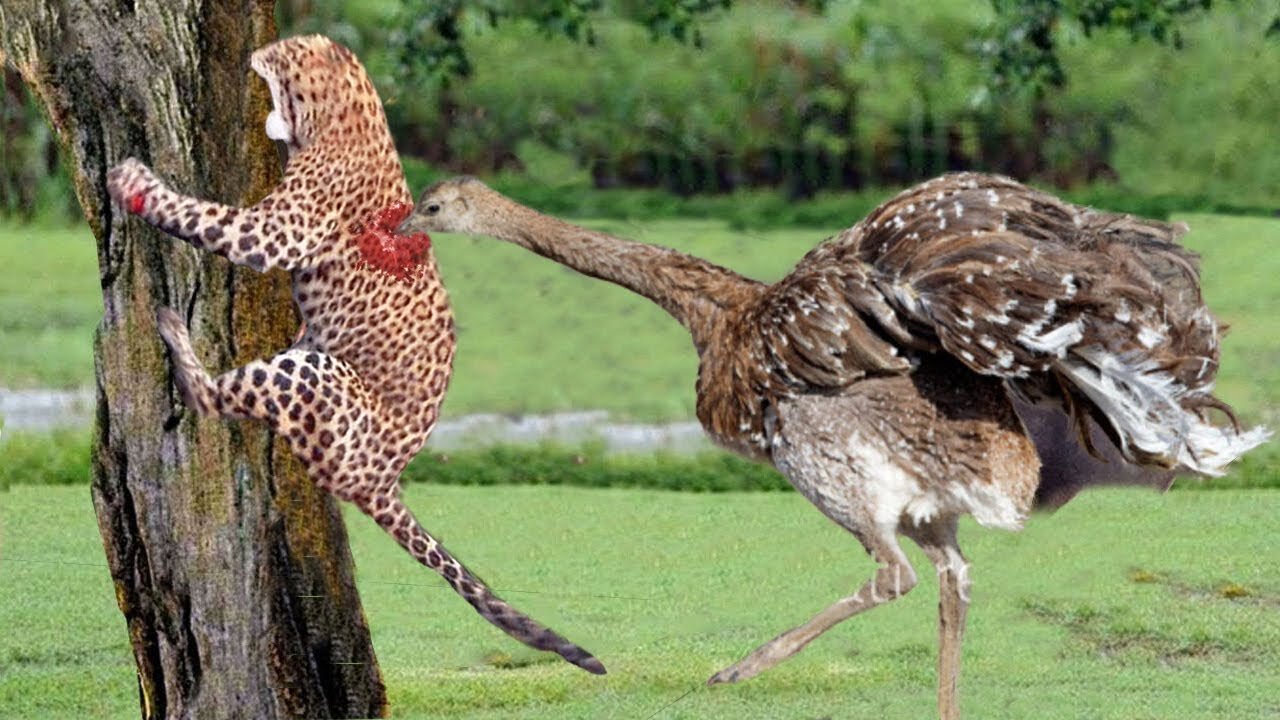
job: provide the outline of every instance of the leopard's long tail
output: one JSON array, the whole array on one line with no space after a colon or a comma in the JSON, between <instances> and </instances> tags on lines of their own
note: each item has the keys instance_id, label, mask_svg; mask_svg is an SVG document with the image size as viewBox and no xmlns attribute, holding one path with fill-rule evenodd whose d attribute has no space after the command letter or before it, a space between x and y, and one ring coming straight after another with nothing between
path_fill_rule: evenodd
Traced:
<instances>
[{"instance_id":1,"label":"leopard's long tail","mask_svg":"<svg viewBox=\"0 0 1280 720\"><path fill-rule=\"evenodd\" d=\"M157 310L157 325L163 340L170 350L173 364L174 383L182 395L186 405L203 415L215 415L219 410L216 387L213 379L200 362L192 347L187 327L181 317L172 308L162 307Z\"/></svg>"},{"instance_id":2,"label":"leopard's long tail","mask_svg":"<svg viewBox=\"0 0 1280 720\"><path fill-rule=\"evenodd\" d=\"M534 620L494 594L483 580L477 577L447 551L439 541L426 531L400 499L392 498L384 502L384 498L377 498L366 511L418 561L441 575L459 595L472 605L481 616L520 642L539 650L555 652L572 664L594 674L605 674L606 670L602 663L590 653Z\"/></svg>"}]
</instances>

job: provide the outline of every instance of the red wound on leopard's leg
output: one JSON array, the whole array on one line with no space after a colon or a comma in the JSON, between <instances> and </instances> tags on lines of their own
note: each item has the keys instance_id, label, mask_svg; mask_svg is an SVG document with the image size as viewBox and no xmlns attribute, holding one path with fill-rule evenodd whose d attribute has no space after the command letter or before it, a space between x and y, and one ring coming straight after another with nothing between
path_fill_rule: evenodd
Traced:
<instances>
[{"instance_id":1,"label":"red wound on leopard's leg","mask_svg":"<svg viewBox=\"0 0 1280 720\"><path fill-rule=\"evenodd\" d=\"M425 233L415 233L406 235L396 234L395 229L411 213L413 205L407 203L396 203L375 213L355 238L363 261L369 266L402 281L410 280L421 265L422 257L430 245L430 237Z\"/></svg>"},{"instance_id":2,"label":"red wound on leopard's leg","mask_svg":"<svg viewBox=\"0 0 1280 720\"><path fill-rule=\"evenodd\" d=\"M145 194L140 192L131 196L128 200L128 211L132 214L140 214L143 212L145 205Z\"/></svg>"}]
</instances>

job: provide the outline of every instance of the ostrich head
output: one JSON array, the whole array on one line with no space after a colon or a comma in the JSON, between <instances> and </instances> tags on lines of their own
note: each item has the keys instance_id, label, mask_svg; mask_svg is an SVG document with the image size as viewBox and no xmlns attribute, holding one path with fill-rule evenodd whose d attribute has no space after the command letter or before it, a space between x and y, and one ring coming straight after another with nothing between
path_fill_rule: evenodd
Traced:
<instances>
[{"instance_id":1,"label":"ostrich head","mask_svg":"<svg viewBox=\"0 0 1280 720\"><path fill-rule=\"evenodd\" d=\"M470 177L457 177L435 183L423 191L412 213L396 230L401 234L420 232L437 232L471 234L489 234L485 220L498 206L501 196L491 190L480 180Z\"/></svg>"}]
</instances>

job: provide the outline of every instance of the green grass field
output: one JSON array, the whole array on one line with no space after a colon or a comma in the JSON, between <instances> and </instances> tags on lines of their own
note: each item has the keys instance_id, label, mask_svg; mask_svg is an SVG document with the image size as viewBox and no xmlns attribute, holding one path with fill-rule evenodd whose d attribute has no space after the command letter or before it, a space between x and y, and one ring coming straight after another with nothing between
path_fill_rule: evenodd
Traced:
<instances>
[{"instance_id":1,"label":"green grass field","mask_svg":"<svg viewBox=\"0 0 1280 720\"><path fill-rule=\"evenodd\" d=\"M702 688L705 677L863 582L872 564L855 542L793 493L704 494L558 487L454 487L412 484L407 495L421 519L510 600L600 655L611 674L599 679L517 645L484 622L362 516L349 517L360 585L396 717L547 718L927 717L932 712L936 584L918 552L909 550L922 572L921 586L904 600L844 624L784 666L741 687ZM1211 493L1093 492L1015 535L965 527L962 539L974 565L975 588L963 687L970 718L1280 718L1280 567L1274 561L1280 529L1280 492L1227 489ZM602 408L644 420L691 416L695 357L683 330L648 302L497 241L436 237L441 262L459 317L461 346L447 414ZM0 628L0 717L136 717L134 668L102 554L86 486L15 485L0 496ZM0 226L0 386L76 386L92 382L90 339L100 311L94 248L85 230ZM1250 420L1277 425L1280 402L1280 253L1280 220L1190 215L1189 245L1204 254L1205 293L1219 317L1231 324L1219 389ZM738 233L715 221L597 222L594 227L684 249L763 279L777 278L824 233L807 230Z\"/></svg>"},{"instance_id":2,"label":"green grass field","mask_svg":"<svg viewBox=\"0 0 1280 720\"><path fill-rule=\"evenodd\" d=\"M516 247L493 240L439 236L435 244L459 322L459 348L454 378L445 407L446 416L482 411L520 413L599 408L637 419L682 419L693 415L696 358L685 332L656 306L619 288L583 277ZM0 225L0 387L73 386L92 383L91 336L101 311L93 244L87 231ZM1204 287L1211 306L1234 329L1225 344L1221 394L1252 420L1275 420L1280 401L1280 276L1280 220L1205 215L1180 217L1193 226L1187 244L1204 254ZM780 278L825 232L818 230L735 231L718 221L666 220L643 223L596 221L588 224L630 238L677 247L765 280Z\"/></svg>"},{"instance_id":3,"label":"green grass field","mask_svg":"<svg viewBox=\"0 0 1280 720\"><path fill-rule=\"evenodd\" d=\"M348 513L360 587L395 717L698 719L753 717L917 719L932 713L937 583L919 551L907 548L923 579L907 598L840 625L788 663L747 684L709 689L700 685L711 673L861 584L873 566L856 542L794 493L703 494L534 487L487 489L414 485L407 498L422 519L503 595L599 655L611 673L592 677L553 657L524 649L481 620L433 574L416 564L364 517ZM969 718L1260 718L1280 716L1280 567L1275 561L1280 525L1280 493L1254 490L1158 495L1141 491L1098 491L1081 497L1054 516L1035 516L1022 534L988 531L967 522L961 532L975 582L962 686ZM86 487L13 487L0 507L0 717L116 718L137 715L133 662L105 567Z\"/></svg>"},{"instance_id":4,"label":"green grass field","mask_svg":"<svg viewBox=\"0 0 1280 720\"><path fill-rule=\"evenodd\" d=\"M919 588L904 600L849 621L776 670L740 687L702 688L707 675L860 584L873 566L855 542L792 492L725 495L555 488L450 488L414 486L407 497L424 521L513 602L593 650L610 668L601 679L508 641L364 518L348 514L361 589L395 717L687 717L925 717L932 711L935 583L918 551L910 554L923 573ZM1280 495L1274 492L1152 493L1102 491L1083 496L1054 516L1037 516L1022 534L999 533L966 524L962 535L974 569L975 591L965 652L964 697L971 717L1113 717L1117 719L1276 716L1280 703L1270 688L1280 687L1280 567L1273 561L1280 530ZM0 715L19 717L122 717L137 714L132 665L85 488L18 487L4 499L0 597Z\"/></svg>"}]
</instances>

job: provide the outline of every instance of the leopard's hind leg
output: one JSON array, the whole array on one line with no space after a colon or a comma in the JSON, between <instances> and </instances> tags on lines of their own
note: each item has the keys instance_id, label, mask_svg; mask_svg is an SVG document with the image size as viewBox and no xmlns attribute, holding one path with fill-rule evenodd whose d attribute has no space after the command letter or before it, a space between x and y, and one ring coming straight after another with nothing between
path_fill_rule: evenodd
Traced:
<instances>
[{"instance_id":1,"label":"leopard's hind leg","mask_svg":"<svg viewBox=\"0 0 1280 720\"><path fill-rule=\"evenodd\" d=\"M352 403L318 403L315 388L319 387L327 398L335 392L324 388L320 372L327 373L337 361L321 353L297 349L288 350L266 360L258 360L214 378L206 371L192 347L188 330L180 316L170 308L160 308L157 313L158 329L172 356L174 382L187 406L202 415L244 419L251 418L266 421L273 429L288 438L294 451L306 462L310 457L300 451L309 449L308 437L314 435L332 442L332 429L327 433L316 431L320 424L334 425L333 407ZM313 480L321 481L312 471Z\"/></svg>"},{"instance_id":2,"label":"leopard's hind leg","mask_svg":"<svg viewBox=\"0 0 1280 720\"><path fill-rule=\"evenodd\" d=\"M158 315L160 331L173 356L175 381L187 405L203 414L263 420L288 441L314 482L340 499L351 501L383 527L415 559L441 575L482 617L519 641L536 649L555 652L571 663L598 675L606 672L602 664L588 652L524 614L494 594L487 585L450 554L418 521L399 498L399 474L424 443L427 435L407 436L385 426L380 398L369 392L355 372L341 360L317 351L293 348L266 360L258 360L214 378L208 375L193 352L185 325L174 311L162 308Z\"/></svg>"}]
</instances>

